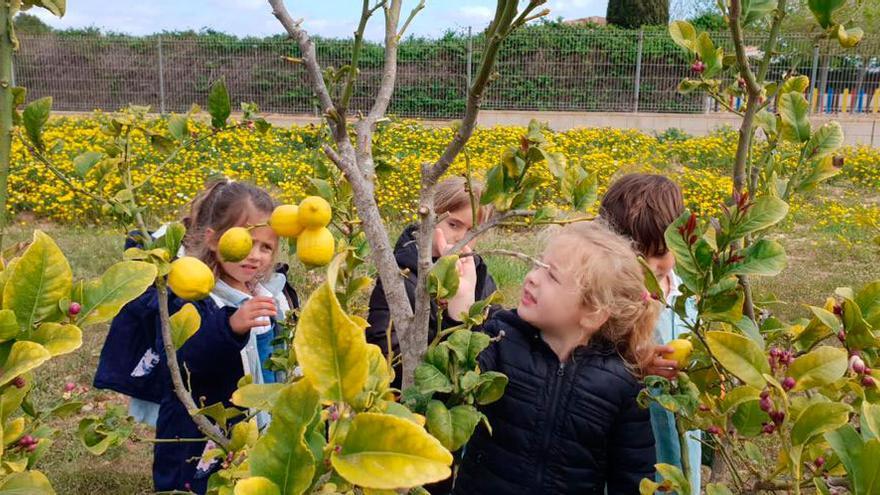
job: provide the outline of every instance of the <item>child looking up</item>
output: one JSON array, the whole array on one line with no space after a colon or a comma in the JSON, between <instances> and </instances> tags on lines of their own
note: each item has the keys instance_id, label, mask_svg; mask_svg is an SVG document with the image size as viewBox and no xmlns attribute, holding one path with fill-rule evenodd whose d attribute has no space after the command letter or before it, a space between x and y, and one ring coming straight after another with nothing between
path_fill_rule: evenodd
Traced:
<instances>
[{"instance_id":1,"label":"child looking up","mask_svg":"<svg viewBox=\"0 0 880 495\"><path fill-rule=\"evenodd\" d=\"M641 387L638 377L651 361L658 304L648 296L640 264L628 241L598 222L574 223L559 230L548 242L539 262L526 276L517 310L496 312L483 327L487 334L498 339L479 355L480 370L503 372L510 379L504 397L482 409L492 427L492 433L479 427L467 446L453 492L461 495L579 494L638 494L640 479L654 476L655 454L648 411L638 407L636 399Z\"/></svg>"}]
</instances>

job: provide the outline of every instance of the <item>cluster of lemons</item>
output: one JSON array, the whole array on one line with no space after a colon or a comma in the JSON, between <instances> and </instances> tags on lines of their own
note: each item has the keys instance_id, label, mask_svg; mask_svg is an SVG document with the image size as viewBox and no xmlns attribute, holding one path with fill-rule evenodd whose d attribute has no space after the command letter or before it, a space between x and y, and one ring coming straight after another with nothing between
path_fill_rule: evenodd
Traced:
<instances>
[{"instance_id":1,"label":"cluster of lemons","mask_svg":"<svg viewBox=\"0 0 880 495\"><path fill-rule=\"evenodd\" d=\"M332 210L330 204L319 196L308 196L299 205L287 204L277 206L269 218L268 225L279 237L296 238L296 255L301 262L308 266L323 266L331 261L335 253L335 240L328 227L332 217ZM168 285L177 296L186 300L198 300L208 296L214 286L215 281L213 273L207 265L197 258L190 256L183 256L172 262L167 281ZM221 236L218 242L218 253L224 262L238 262L244 260L253 250L253 241L250 230L259 226L239 227L228 228Z\"/></svg>"}]
</instances>

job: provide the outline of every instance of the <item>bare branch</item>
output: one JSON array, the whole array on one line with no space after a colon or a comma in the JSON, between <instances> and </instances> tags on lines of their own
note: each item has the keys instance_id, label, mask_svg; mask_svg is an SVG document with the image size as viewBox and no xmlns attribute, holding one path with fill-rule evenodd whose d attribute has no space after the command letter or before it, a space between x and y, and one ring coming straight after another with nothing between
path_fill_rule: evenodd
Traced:
<instances>
[{"instance_id":1,"label":"bare branch","mask_svg":"<svg viewBox=\"0 0 880 495\"><path fill-rule=\"evenodd\" d=\"M503 256L512 257L528 264L545 268L550 267L547 264L535 257L520 252L503 249L493 249L489 250L481 251L478 253L482 256L496 255ZM472 256L476 253L470 253L461 256Z\"/></svg>"},{"instance_id":2,"label":"bare branch","mask_svg":"<svg viewBox=\"0 0 880 495\"><path fill-rule=\"evenodd\" d=\"M326 143L322 145L322 150L329 159L341 170L343 167L342 163L343 159L339 155L330 145Z\"/></svg>"},{"instance_id":3,"label":"bare branch","mask_svg":"<svg viewBox=\"0 0 880 495\"><path fill-rule=\"evenodd\" d=\"M535 215L535 212L527 210L510 210L494 216L482 224L478 227L467 232L464 237L451 247L449 252L443 254L455 254L459 252L468 244L481 235L496 227L500 226L504 222L512 218L523 217L531 217Z\"/></svg>"},{"instance_id":4,"label":"bare branch","mask_svg":"<svg viewBox=\"0 0 880 495\"><path fill-rule=\"evenodd\" d=\"M168 294L164 282L160 280L157 287L163 345L169 370L172 380L174 391L178 399L190 414L193 421L199 429L203 433L212 441L226 450L230 442L217 425L210 422L207 417L195 412L199 409L183 382L179 363L172 339L170 327L170 318L168 308Z\"/></svg>"},{"instance_id":5,"label":"bare branch","mask_svg":"<svg viewBox=\"0 0 880 495\"><path fill-rule=\"evenodd\" d=\"M420 0L419 4L413 9L404 23L397 35L398 40L402 39L404 35L410 24L418 13L425 8L425 0Z\"/></svg>"},{"instance_id":6,"label":"bare branch","mask_svg":"<svg viewBox=\"0 0 880 495\"><path fill-rule=\"evenodd\" d=\"M430 176L430 164L422 163L421 184L418 214L422 217L419 226L417 244L418 257L417 266L417 278L415 298L415 309L412 324L404 333L398 335L404 367L403 386L407 387L413 383L412 373L405 370L414 370L419 363L428 342L430 315L431 310L430 299L427 289L428 276L432 268L433 231L436 219L434 212L434 200L436 180Z\"/></svg>"}]
</instances>

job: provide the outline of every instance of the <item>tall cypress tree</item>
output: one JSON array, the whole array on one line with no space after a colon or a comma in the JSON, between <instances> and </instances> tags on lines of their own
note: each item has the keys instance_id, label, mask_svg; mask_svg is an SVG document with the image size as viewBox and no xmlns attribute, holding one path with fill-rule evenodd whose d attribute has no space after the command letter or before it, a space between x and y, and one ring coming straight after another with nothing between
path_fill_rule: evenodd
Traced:
<instances>
[{"instance_id":1,"label":"tall cypress tree","mask_svg":"<svg viewBox=\"0 0 880 495\"><path fill-rule=\"evenodd\" d=\"M609 0L606 17L608 23L614 25L625 28L637 28L643 25L666 25L669 21L669 0Z\"/></svg>"}]
</instances>

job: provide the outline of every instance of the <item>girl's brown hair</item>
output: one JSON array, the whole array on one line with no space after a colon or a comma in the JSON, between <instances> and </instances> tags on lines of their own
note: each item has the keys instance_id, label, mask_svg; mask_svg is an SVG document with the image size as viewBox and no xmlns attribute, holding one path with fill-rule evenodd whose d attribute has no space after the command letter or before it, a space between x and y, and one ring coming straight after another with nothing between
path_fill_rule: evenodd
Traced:
<instances>
[{"instance_id":1,"label":"girl's brown hair","mask_svg":"<svg viewBox=\"0 0 880 495\"><path fill-rule=\"evenodd\" d=\"M271 215L277 204L266 191L250 183L221 178L207 183L205 189L194 198L182 220L187 231L183 244L188 255L195 256L206 264L218 275L220 267L215 253L212 248L226 230L239 225L254 211Z\"/></svg>"},{"instance_id":2,"label":"girl's brown hair","mask_svg":"<svg viewBox=\"0 0 880 495\"><path fill-rule=\"evenodd\" d=\"M485 221L490 217L492 210L490 206L486 205L480 205L480 198L484 189L483 183L475 180L470 180L469 184L465 178L460 176L454 176L446 179L437 184L435 191L434 207L436 215L458 210L465 207L470 208L472 204L471 199L472 195L476 204L477 222L479 224Z\"/></svg>"},{"instance_id":3,"label":"girl's brown hair","mask_svg":"<svg viewBox=\"0 0 880 495\"><path fill-rule=\"evenodd\" d=\"M570 266L582 296L582 303L590 309L605 312L609 318L600 328L597 335L614 346L635 374L641 376L653 359L654 327L660 311L659 303L650 298L644 282L644 273L630 242L601 221L574 223L558 230L552 236L549 242L565 242L572 256Z\"/></svg>"}]
</instances>

